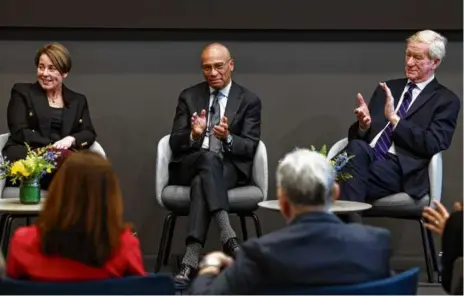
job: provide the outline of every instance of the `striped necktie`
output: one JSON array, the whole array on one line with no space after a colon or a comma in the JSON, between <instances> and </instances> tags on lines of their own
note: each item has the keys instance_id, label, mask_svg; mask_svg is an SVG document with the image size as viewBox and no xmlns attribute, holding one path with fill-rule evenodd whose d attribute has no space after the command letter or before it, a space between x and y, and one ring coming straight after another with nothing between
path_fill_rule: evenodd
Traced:
<instances>
[{"instance_id":1,"label":"striped necktie","mask_svg":"<svg viewBox=\"0 0 464 296\"><path fill-rule=\"evenodd\" d=\"M383 131L381 135L376 143L374 148L375 156L377 160L381 160L386 159L388 151L392 145L392 141L391 137L393 129L393 125L389 122L387 126ZM411 103L412 99L412 92L416 85L412 83L408 83L408 87L409 87L407 91L404 95L402 102L397 112L397 113L400 118L404 118Z\"/></svg>"}]
</instances>

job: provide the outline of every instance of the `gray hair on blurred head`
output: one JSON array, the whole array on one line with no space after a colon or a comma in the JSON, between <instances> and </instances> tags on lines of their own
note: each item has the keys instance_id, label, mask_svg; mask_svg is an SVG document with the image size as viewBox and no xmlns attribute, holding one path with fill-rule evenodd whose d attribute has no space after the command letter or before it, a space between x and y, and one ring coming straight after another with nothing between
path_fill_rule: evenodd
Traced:
<instances>
[{"instance_id":1,"label":"gray hair on blurred head","mask_svg":"<svg viewBox=\"0 0 464 296\"><path fill-rule=\"evenodd\" d=\"M329 206L332 202L332 193L336 177L336 173L328 159L321 154L317 152L306 149L299 149L287 154L278 166L276 175L277 183L277 187L284 191L290 203L294 205L313 206Z\"/></svg>"}]
</instances>

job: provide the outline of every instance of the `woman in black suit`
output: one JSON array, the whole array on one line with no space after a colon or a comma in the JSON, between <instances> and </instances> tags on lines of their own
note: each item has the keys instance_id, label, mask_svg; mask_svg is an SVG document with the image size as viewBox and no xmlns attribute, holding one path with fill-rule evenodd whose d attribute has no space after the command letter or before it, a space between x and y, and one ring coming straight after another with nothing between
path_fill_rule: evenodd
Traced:
<instances>
[{"instance_id":1,"label":"woman in black suit","mask_svg":"<svg viewBox=\"0 0 464 296\"><path fill-rule=\"evenodd\" d=\"M7 119L10 136L2 152L4 157L12 162L26 157L27 150L25 144L26 142L32 149L50 145L63 151L62 155L65 156L67 151L74 150L87 149L95 142L96 134L91 121L86 97L67 88L63 83L71 69L72 65L70 54L64 46L58 43L50 43L39 49L35 57L35 64L37 68L37 83L18 83L13 86L7 112ZM41 184L43 189L47 189L51 179L51 175L42 178Z\"/></svg>"}]
</instances>

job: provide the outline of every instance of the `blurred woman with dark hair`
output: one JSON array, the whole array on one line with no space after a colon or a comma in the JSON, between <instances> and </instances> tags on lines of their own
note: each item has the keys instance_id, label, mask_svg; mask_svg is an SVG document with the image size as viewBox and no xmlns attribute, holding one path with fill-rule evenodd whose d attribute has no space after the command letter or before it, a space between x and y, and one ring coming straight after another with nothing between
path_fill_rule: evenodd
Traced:
<instances>
[{"instance_id":1,"label":"blurred woman with dark hair","mask_svg":"<svg viewBox=\"0 0 464 296\"><path fill-rule=\"evenodd\" d=\"M102 279L135 275L145 275L138 239L133 235L129 226L123 222L123 203L117 177L110 163L102 157L90 151L82 151L70 155L57 173L51 184L44 207L39 216L36 225L28 227L21 227L15 233L11 241L6 264L8 277L42 281L64 281Z\"/></svg>"}]
</instances>

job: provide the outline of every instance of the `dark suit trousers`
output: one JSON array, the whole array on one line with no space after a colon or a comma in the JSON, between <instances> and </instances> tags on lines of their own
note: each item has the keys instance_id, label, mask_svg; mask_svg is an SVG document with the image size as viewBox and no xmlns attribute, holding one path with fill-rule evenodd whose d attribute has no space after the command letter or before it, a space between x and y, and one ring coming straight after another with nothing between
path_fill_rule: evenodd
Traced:
<instances>
[{"instance_id":1,"label":"dark suit trousers","mask_svg":"<svg viewBox=\"0 0 464 296\"><path fill-rule=\"evenodd\" d=\"M202 149L189 155L184 157L181 162L171 162L169 166L170 176L170 183L174 185L190 186L190 204L187 242L193 239L204 245L210 222L213 213L222 210L228 211L229 207L227 191L232 188L237 184L239 175L233 164L216 153Z\"/></svg>"},{"instance_id":2,"label":"dark suit trousers","mask_svg":"<svg viewBox=\"0 0 464 296\"><path fill-rule=\"evenodd\" d=\"M402 174L398 159L395 155L389 153L387 159L383 160L375 160L374 150L369 145L366 141L360 140L351 140L345 150L349 154L354 156L345 167L345 171L353 176L346 181L340 181L340 200L358 201L362 202L367 201L371 201L393 194L403 191L402 184Z\"/></svg>"}]
</instances>

